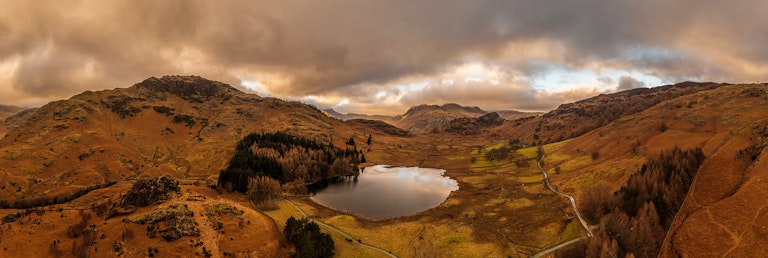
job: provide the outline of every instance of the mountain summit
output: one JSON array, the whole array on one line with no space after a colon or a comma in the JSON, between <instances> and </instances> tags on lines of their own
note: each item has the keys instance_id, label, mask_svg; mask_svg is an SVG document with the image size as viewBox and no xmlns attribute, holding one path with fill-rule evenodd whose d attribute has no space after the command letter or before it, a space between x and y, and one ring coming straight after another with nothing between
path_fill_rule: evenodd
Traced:
<instances>
[{"instance_id":1,"label":"mountain summit","mask_svg":"<svg viewBox=\"0 0 768 258\"><path fill-rule=\"evenodd\" d=\"M188 100L196 100L196 97L224 97L236 93L243 93L228 84L210 80L197 76L181 76L175 75L173 76L164 76L160 78L152 77L145 80L135 85L134 88L140 91L146 90L156 92L167 92Z\"/></svg>"}]
</instances>

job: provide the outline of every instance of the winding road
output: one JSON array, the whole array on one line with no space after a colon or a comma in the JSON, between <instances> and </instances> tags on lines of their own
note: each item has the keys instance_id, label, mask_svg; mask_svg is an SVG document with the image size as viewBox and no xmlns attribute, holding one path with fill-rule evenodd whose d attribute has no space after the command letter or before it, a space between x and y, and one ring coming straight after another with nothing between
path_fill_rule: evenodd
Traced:
<instances>
[{"instance_id":1,"label":"winding road","mask_svg":"<svg viewBox=\"0 0 768 258\"><path fill-rule=\"evenodd\" d=\"M577 217L582 225L587 231L590 238L593 235L592 228L583 218L581 214L576 205L575 200L573 196L560 192L554 188L551 184L548 179L548 175L541 165L543 160L546 155L545 155L542 150L542 154L540 158L537 163L538 168L543 174L544 179L543 182L548 189L557 194L568 198Z\"/></svg>"},{"instance_id":2,"label":"winding road","mask_svg":"<svg viewBox=\"0 0 768 258\"><path fill-rule=\"evenodd\" d=\"M585 240L593 235L592 228L583 218L581 214L576 205L575 200L572 196L558 191L552 186L548 179L548 175L541 165L545 155L542 148L541 152L541 156L537 163L538 169L542 172L544 177L543 182L546 187L553 192L564 197L568 198L577 217L582 225L587 231L588 235L584 236L564 242L553 247L549 248L531 256L533 258L538 258L553 252L559 249L578 242Z\"/></svg>"},{"instance_id":3,"label":"winding road","mask_svg":"<svg viewBox=\"0 0 768 258\"><path fill-rule=\"evenodd\" d=\"M389 257L396 258L398 257L387 251L378 247L362 243L358 240L354 240L355 238L348 234L332 226L317 220L313 219L309 216L299 207L293 202L286 198L285 200L289 203L298 211L305 217L311 221L313 221L343 236L349 240L353 240L350 242L359 246L373 250L381 253Z\"/></svg>"},{"instance_id":4,"label":"winding road","mask_svg":"<svg viewBox=\"0 0 768 258\"><path fill-rule=\"evenodd\" d=\"M577 238L576 238L562 243L558 245L538 253L530 257L533 258L537 258L542 257L559 249L578 242L587 239L586 235L581 237Z\"/></svg>"}]
</instances>

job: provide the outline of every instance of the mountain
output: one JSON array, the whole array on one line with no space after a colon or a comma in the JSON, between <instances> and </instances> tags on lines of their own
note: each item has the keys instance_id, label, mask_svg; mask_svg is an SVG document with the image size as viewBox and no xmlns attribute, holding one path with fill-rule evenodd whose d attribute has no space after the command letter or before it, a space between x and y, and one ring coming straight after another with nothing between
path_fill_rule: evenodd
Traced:
<instances>
[{"instance_id":1,"label":"mountain","mask_svg":"<svg viewBox=\"0 0 768 258\"><path fill-rule=\"evenodd\" d=\"M497 127L503 124L506 120L500 116L497 112L492 112L476 118L465 117L454 119L447 123L438 126L433 129L433 132L445 132L456 133L462 135L474 135L486 133L489 128Z\"/></svg>"},{"instance_id":2,"label":"mountain","mask_svg":"<svg viewBox=\"0 0 768 258\"><path fill-rule=\"evenodd\" d=\"M0 120L4 119L7 117L17 113L25 109L20 107L15 106L5 105L0 105Z\"/></svg>"},{"instance_id":3,"label":"mountain","mask_svg":"<svg viewBox=\"0 0 768 258\"><path fill-rule=\"evenodd\" d=\"M513 138L525 143L536 144L544 144L557 142L576 137L606 125L619 119L642 111L660 103L683 96L718 88L729 84L685 82L672 85L668 85L651 88L640 88L609 94L603 94L590 98L572 103L563 104L553 110L536 117L525 117L503 125L493 130L494 134L504 137Z\"/></svg>"},{"instance_id":4,"label":"mountain","mask_svg":"<svg viewBox=\"0 0 768 258\"><path fill-rule=\"evenodd\" d=\"M496 113L502 118L506 120L516 120L524 118L528 118L544 114L544 112L525 112L514 110L499 110L497 111L491 111L495 113Z\"/></svg>"},{"instance_id":5,"label":"mountain","mask_svg":"<svg viewBox=\"0 0 768 258\"><path fill-rule=\"evenodd\" d=\"M38 108L33 108L27 109L11 106L4 106L0 105L0 123L0 140L4 137L7 132L18 126L29 118L31 115Z\"/></svg>"},{"instance_id":6,"label":"mountain","mask_svg":"<svg viewBox=\"0 0 768 258\"><path fill-rule=\"evenodd\" d=\"M706 86L687 84L686 87L704 87L709 88L662 101L651 107L630 115L625 115L604 126L575 138L545 146L546 157L544 161L551 174L552 183L563 192L575 194L585 214L595 214L594 203L597 195L615 193L627 197L636 188L658 189L657 197L672 198L672 208L659 199L652 200L659 215L655 220L662 225L659 237L642 244L652 249L651 254L661 251L661 257L733 256L740 257L764 256L768 251L764 246L766 230L762 227L768 219L765 209L768 205L768 177L766 163L768 155L764 150L768 142L768 84ZM680 153L675 151L700 149L704 158L696 170L676 170L674 164L679 158L666 165L666 179L662 178L659 183L646 186L636 185L643 180L655 180L648 177L649 161L661 159L665 153ZM632 218L619 223L617 227L636 227L630 223L642 223L643 219ZM619 238L618 249L634 245L628 238ZM607 215L602 215L603 221L591 221L601 227L617 222L606 221ZM684 171L695 176L689 178L679 175ZM632 235L655 232L651 231L637 231ZM645 235L638 235L636 239L642 239ZM624 185L634 179L632 184ZM628 232L616 232L624 235Z\"/></svg>"},{"instance_id":7,"label":"mountain","mask_svg":"<svg viewBox=\"0 0 768 258\"><path fill-rule=\"evenodd\" d=\"M488 113L477 107L465 107L457 104L449 103L441 106L437 105L420 105L412 107L405 113L392 118L391 123L400 128L416 133L426 133L431 132L434 128L458 118L469 117L473 118L481 116Z\"/></svg>"},{"instance_id":8,"label":"mountain","mask_svg":"<svg viewBox=\"0 0 768 258\"><path fill-rule=\"evenodd\" d=\"M63 198L85 189L90 189L112 182L131 180L141 175L157 176L165 175L187 182L215 183L219 171L225 168L237 142L249 133L283 131L323 142L331 141L335 146L342 146L351 137L359 137L358 141L364 142L363 134L374 134L377 140L384 141L389 137L400 137L399 133L380 125L369 128L367 124L353 122L349 124L327 116L312 106L244 93L228 85L194 76L167 76L160 78L150 78L127 88L82 93L67 100L55 101L41 107L7 134L0 142L0 166L4 171L0 193L4 200L20 200Z\"/></svg>"},{"instance_id":9,"label":"mountain","mask_svg":"<svg viewBox=\"0 0 768 258\"><path fill-rule=\"evenodd\" d=\"M578 136L609 123L619 118L642 111L659 103L685 95L716 88L724 84L684 82L673 85L669 85L651 88L639 88L611 94L602 94L598 96L576 102L561 105L556 109L543 115L537 127L535 138L545 143L560 141Z\"/></svg>"},{"instance_id":10,"label":"mountain","mask_svg":"<svg viewBox=\"0 0 768 258\"><path fill-rule=\"evenodd\" d=\"M391 124L408 131L421 134L433 132L440 127L456 119L465 118L476 118L491 113L495 113L500 117L507 120L513 120L536 116L542 114L537 112L524 112L512 110L505 110L490 112L483 110L478 107L467 107L452 103L441 105L418 105L412 107L402 115L395 116L373 115L359 114L351 113L343 114L331 109L323 110L330 116L343 120L357 119L376 120ZM468 122L468 119L455 122L459 124Z\"/></svg>"},{"instance_id":11,"label":"mountain","mask_svg":"<svg viewBox=\"0 0 768 258\"><path fill-rule=\"evenodd\" d=\"M371 115L363 114L349 113L343 114L331 109L322 110L330 116L343 120L360 119L372 120L376 120L385 122L389 122L391 121L393 117L392 116L378 115Z\"/></svg>"}]
</instances>

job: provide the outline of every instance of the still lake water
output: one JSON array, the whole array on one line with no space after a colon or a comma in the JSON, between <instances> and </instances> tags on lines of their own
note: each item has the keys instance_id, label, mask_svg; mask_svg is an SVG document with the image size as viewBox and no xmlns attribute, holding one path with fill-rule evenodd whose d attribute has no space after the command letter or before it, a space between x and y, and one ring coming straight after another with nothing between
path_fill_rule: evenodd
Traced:
<instances>
[{"instance_id":1,"label":"still lake water","mask_svg":"<svg viewBox=\"0 0 768 258\"><path fill-rule=\"evenodd\" d=\"M350 177L330 183L315 192L316 194L310 198L317 203L333 209L357 215L371 220L381 220L414 214L437 206L447 198L451 192L459 189L457 181L441 175L446 171L441 169L410 167L389 167L385 165L378 165L370 167L366 167L356 180Z\"/></svg>"}]
</instances>

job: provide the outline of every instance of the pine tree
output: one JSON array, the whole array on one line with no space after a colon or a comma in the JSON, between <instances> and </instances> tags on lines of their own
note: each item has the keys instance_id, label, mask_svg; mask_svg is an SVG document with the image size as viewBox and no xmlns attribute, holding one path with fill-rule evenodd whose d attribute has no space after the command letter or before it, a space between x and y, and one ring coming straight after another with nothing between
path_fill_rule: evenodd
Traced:
<instances>
[{"instance_id":1,"label":"pine tree","mask_svg":"<svg viewBox=\"0 0 768 258\"><path fill-rule=\"evenodd\" d=\"M356 144L353 137L350 137L350 138L346 144L348 145L355 146Z\"/></svg>"}]
</instances>

